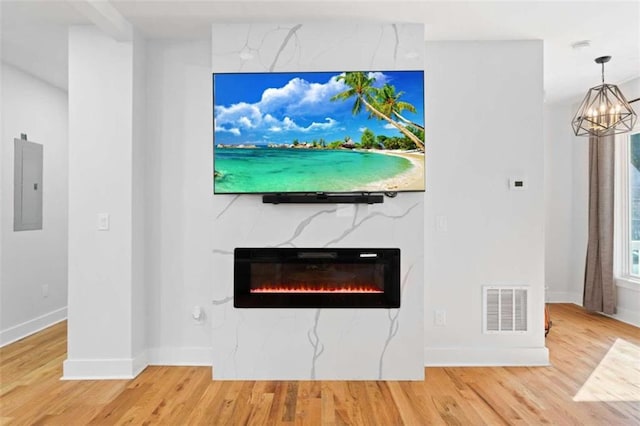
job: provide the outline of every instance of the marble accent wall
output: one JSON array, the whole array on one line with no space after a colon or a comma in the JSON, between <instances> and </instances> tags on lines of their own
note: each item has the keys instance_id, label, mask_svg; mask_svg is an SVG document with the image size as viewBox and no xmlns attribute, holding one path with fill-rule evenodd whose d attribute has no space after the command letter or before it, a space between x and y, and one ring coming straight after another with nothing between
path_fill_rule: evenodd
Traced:
<instances>
[{"instance_id":1,"label":"marble accent wall","mask_svg":"<svg viewBox=\"0 0 640 426\"><path fill-rule=\"evenodd\" d=\"M424 361L424 193L401 193L395 198L386 198L383 204L371 205L263 204L259 195L213 195L214 214L211 239L214 274L212 278L213 308L211 312L214 379L280 380L331 379L372 380L422 380ZM396 247L401 249L402 296L400 309L237 309L233 307L233 251L235 247ZM424 27L417 24L398 24L305 23L297 24L213 24L212 29L212 72L318 71L363 70L422 70L424 57Z\"/></svg>"}]
</instances>

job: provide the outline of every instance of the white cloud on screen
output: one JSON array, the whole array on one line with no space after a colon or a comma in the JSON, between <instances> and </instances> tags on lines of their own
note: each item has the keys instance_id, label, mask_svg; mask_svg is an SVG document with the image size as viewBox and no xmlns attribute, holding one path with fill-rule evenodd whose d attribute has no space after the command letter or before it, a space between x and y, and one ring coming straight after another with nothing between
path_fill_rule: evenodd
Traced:
<instances>
[{"instance_id":1,"label":"white cloud on screen","mask_svg":"<svg viewBox=\"0 0 640 426\"><path fill-rule=\"evenodd\" d=\"M336 126L339 122L330 116L334 109L340 107L340 102L336 103L330 102L329 99L336 94L346 90L346 85L335 76L325 83L310 83L303 79L297 77L292 79L282 87L265 89L259 102L251 104L243 102L226 106L219 105L215 107L215 115L216 131L227 132L239 136L242 130L255 129L261 129L276 133L289 131L308 132L316 130L326 130ZM302 111L312 110L315 115L326 113L324 121L318 122L314 121L306 126L302 126L295 122L295 118L300 116Z\"/></svg>"},{"instance_id":2,"label":"white cloud on screen","mask_svg":"<svg viewBox=\"0 0 640 426\"><path fill-rule=\"evenodd\" d=\"M375 80L374 84L372 85L375 87L381 87L386 83L388 82L388 79L386 75L385 75L381 72L369 72L367 75L368 78L374 78Z\"/></svg>"},{"instance_id":3,"label":"white cloud on screen","mask_svg":"<svg viewBox=\"0 0 640 426\"><path fill-rule=\"evenodd\" d=\"M241 133L239 129L237 128L226 128L216 125L215 127L215 131L218 132L225 132L234 134L236 136L240 136Z\"/></svg>"}]
</instances>

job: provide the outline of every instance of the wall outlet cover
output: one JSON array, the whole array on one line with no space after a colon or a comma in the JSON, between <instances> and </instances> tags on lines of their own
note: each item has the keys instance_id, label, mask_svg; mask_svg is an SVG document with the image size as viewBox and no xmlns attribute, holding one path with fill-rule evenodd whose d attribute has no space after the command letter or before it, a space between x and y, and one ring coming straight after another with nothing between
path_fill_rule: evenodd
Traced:
<instances>
[{"instance_id":1,"label":"wall outlet cover","mask_svg":"<svg viewBox=\"0 0 640 426\"><path fill-rule=\"evenodd\" d=\"M99 213L98 216L98 230L105 231L109 230L110 226L110 217L109 213Z\"/></svg>"}]
</instances>

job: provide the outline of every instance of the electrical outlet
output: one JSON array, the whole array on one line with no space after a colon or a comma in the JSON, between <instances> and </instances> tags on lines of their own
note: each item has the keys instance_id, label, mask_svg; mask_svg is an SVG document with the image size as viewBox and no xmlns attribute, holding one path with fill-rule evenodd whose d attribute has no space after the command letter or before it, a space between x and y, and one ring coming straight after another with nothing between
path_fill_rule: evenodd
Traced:
<instances>
[{"instance_id":1,"label":"electrical outlet","mask_svg":"<svg viewBox=\"0 0 640 426\"><path fill-rule=\"evenodd\" d=\"M110 227L110 217L109 213L99 213L98 216L98 227L97 225L98 230L103 231L108 231Z\"/></svg>"},{"instance_id":2,"label":"electrical outlet","mask_svg":"<svg viewBox=\"0 0 640 426\"><path fill-rule=\"evenodd\" d=\"M200 323L203 321L204 317L204 313L201 307L196 305L192 310L192 318L196 323Z\"/></svg>"},{"instance_id":3,"label":"electrical outlet","mask_svg":"<svg viewBox=\"0 0 640 426\"><path fill-rule=\"evenodd\" d=\"M41 288L43 298L47 298L49 294L49 288L48 284L43 284Z\"/></svg>"},{"instance_id":4,"label":"electrical outlet","mask_svg":"<svg viewBox=\"0 0 640 426\"><path fill-rule=\"evenodd\" d=\"M434 320L434 324L441 327L446 325L446 311L441 309L435 311Z\"/></svg>"}]
</instances>

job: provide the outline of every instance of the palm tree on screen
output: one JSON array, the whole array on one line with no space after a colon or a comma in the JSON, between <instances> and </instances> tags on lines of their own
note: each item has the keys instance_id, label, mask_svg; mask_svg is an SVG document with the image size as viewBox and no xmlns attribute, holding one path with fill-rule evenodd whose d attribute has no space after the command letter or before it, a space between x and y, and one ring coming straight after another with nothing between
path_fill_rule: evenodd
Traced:
<instances>
[{"instance_id":1,"label":"palm tree on screen","mask_svg":"<svg viewBox=\"0 0 640 426\"><path fill-rule=\"evenodd\" d=\"M402 125L381 112L374 106L375 102L375 96L378 91L373 85L376 79L368 77L364 72L346 72L338 77L338 81L343 81L348 89L331 97L332 101L340 100L344 101L355 97L355 100L352 108L352 112L355 116L362 111L363 107L371 114L377 118L384 120L395 127L415 144L419 149L424 150L424 142L408 130Z\"/></svg>"},{"instance_id":2,"label":"palm tree on screen","mask_svg":"<svg viewBox=\"0 0 640 426\"><path fill-rule=\"evenodd\" d=\"M415 106L400 99L404 92L396 92L395 86L386 83L383 87L378 90L376 95L376 108L381 112L389 117L394 116L404 123L412 126L424 131L424 126L409 120L401 114L405 110L413 113L417 112Z\"/></svg>"}]
</instances>

